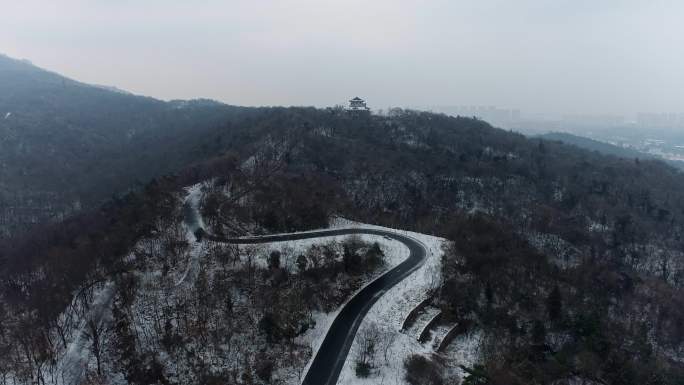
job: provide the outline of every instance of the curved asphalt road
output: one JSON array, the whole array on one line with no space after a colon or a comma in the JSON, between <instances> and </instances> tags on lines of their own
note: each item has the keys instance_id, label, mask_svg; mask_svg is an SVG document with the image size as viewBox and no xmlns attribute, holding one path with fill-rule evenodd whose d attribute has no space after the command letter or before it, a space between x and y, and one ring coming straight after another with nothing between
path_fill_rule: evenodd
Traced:
<instances>
[{"instance_id":1,"label":"curved asphalt road","mask_svg":"<svg viewBox=\"0 0 684 385\"><path fill-rule=\"evenodd\" d=\"M406 260L382 275L363 288L346 303L332 323L302 382L302 385L334 385L337 381L354 338L362 320L375 302L388 290L401 281L422 265L426 257L426 248L422 243L410 237L393 232L373 229L342 229L324 230L302 233L263 236L244 238L228 238L207 234L200 224L199 215L195 209L186 204L186 221L195 234L214 241L235 244L254 244L334 236L358 234L366 234L384 236L398 241L409 247L410 255Z\"/></svg>"}]
</instances>

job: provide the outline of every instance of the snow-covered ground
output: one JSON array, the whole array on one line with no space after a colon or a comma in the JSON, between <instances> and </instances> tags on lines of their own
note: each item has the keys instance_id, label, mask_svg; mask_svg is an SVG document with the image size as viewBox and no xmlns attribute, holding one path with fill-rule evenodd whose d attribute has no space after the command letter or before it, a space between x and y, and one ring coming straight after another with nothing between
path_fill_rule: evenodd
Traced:
<instances>
[{"instance_id":1,"label":"snow-covered ground","mask_svg":"<svg viewBox=\"0 0 684 385\"><path fill-rule=\"evenodd\" d=\"M434 350L431 343L420 344L413 334L400 331L402 322L414 307L426 298L429 292L439 287L441 278L441 262L444 239L423 234L350 221L343 218L335 218L329 227L334 229L355 228L378 229L396 232L416 239L426 246L427 255L426 262L418 269L381 297L368 313L361 325L341 373L339 383L344 384L360 383L353 370L353 364L359 344L359 336L368 333L371 329L374 333L378 332L383 336L384 346L376 352L383 358L377 360L373 375L362 383L390 383L403 384L403 362L410 355L416 353L431 354ZM256 255L268 255L271 250L279 250L283 256L281 266L291 272L296 272L296 256L303 253L312 246L323 243L342 241L350 236L335 236L319 238L239 246L241 254L249 248ZM409 250L402 243L383 236L367 235L358 235L361 241L369 243L377 242L381 247L385 255L385 265L380 273L395 267L409 256ZM316 312L312 315L316 326L297 338L297 342L310 346L314 357L330 325L343 305L331 313ZM196 211L202 193L200 184L188 188L187 203ZM257 258L254 263L266 267L267 261L263 258ZM291 377L288 383L295 384L302 380L300 375L298 379ZM311 360L301 374L305 373ZM197 225L202 226L200 217ZM197 229L190 228L189 233Z\"/></svg>"},{"instance_id":2,"label":"snow-covered ground","mask_svg":"<svg viewBox=\"0 0 684 385\"><path fill-rule=\"evenodd\" d=\"M400 233L417 239L426 246L427 254L426 262L417 270L383 295L371 309L361 324L339 378L338 384L405 384L404 377L404 360L412 354L423 354L427 355L433 352L431 345L418 343L416 336L401 331L402 322L414 307L424 300L430 291L438 287L441 279L441 259L443 252L442 247L444 239L423 234L358 223L338 218L333 225L338 228L349 227L357 227L381 229ZM362 379L355 376L354 363L360 348L360 340L370 333L380 335L381 344L376 348L374 373L368 378Z\"/></svg>"},{"instance_id":3,"label":"snow-covered ground","mask_svg":"<svg viewBox=\"0 0 684 385\"><path fill-rule=\"evenodd\" d=\"M296 260L296 256L303 254L312 246L328 243L334 243L340 246L342 242L352 237L354 237L365 243L372 244L376 242L380 245L385 257L385 266L379 271L385 271L397 265L407 258L409 254L408 249L400 242L386 237L373 235L361 234L359 235L353 235L331 236L299 240L264 243L255 245L239 245L239 249L242 251L250 249L260 255L267 255L269 251L275 250L280 251L282 255L281 262L281 267L285 268L288 272L293 273L297 271ZM265 268L268 261L262 258L254 261L256 266Z\"/></svg>"},{"instance_id":4,"label":"snow-covered ground","mask_svg":"<svg viewBox=\"0 0 684 385\"><path fill-rule=\"evenodd\" d=\"M187 266L180 277L178 279L175 285L179 286L184 283L191 282L187 277L194 277L198 271L201 255L206 252L206 242L196 242L194 232L192 229L186 227L186 239L190 247Z\"/></svg>"},{"instance_id":5,"label":"snow-covered ground","mask_svg":"<svg viewBox=\"0 0 684 385\"><path fill-rule=\"evenodd\" d=\"M422 310L418 315L412 324L404 330L404 333L414 337L414 338L418 339L420 335L424 328L432 318L439 314L439 309L429 306Z\"/></svg>"},{"instance_id":6,"label":"snow-covered ground","mask_svg":"<svg viewBox=\"0 0 684 385\"><path fill-rule=\"evenodd\" d=\"M427 257L426 262L418 269L382 296L365 317L356 336L339 378L338 384L406 384L404 377L404 360L413 354L436 355L436 345L449 329L441 325L436 329L430 340L422 344L416 339L425 324L418 319L409 331L401 331L401 325L411 310L428 296L430 291L438 288L441 282L441 261L445 239L424 234L351 221L343 218L337 218L332 221L330 228L340 229L347 228L377 229L396 232L416 239L426 245ZM441 355L456 365L448 370L460 378L463 374L457 365L471 366L477 361L481 336L479 331L458 336ZM381 343L376 349L375 367L371 376L363 379L357 377L354 370L354 363L360 348L360 340L370 333L379 335ZM389 270L400 263L408 257L409 251L402 243L385 237L370 235L360 235L361 240L365 242L378 242L385 254L386 264L382 270ZM341 306L336 311L328 313L316 312L312 315L317 325L298 338L297 342L310 345L315 354ZM341 241L349 236L339 236L262 244L257 247L267 250L291 250L282 254L294 256L311 246L326 241ZM293 271L295 268L295 260L282 260L284 268ZM288 384L298 384L297 380L293 379Z\"/></svg>"},{"instance_id":7,"label":"snow-covered ground","mask_svg":"<svg viewBox=\"0 0 684 385\"><path fill-rule=\"evenodd\" d=\"M427 259L423 265L382 296L370 310L360 327L344 366L338 384L404 384L403 362L409 355L418 353L428 355L434 353L433 342L419 343L415 334L400 331L402 323L413 308L427 297L430 291L439 287L441 276L441 263L443 239L423 234L365 224L338 218L333 220L330 229L355 228L379 229L396 232L416 239L426 245ZM168 271L169 286L159 287L160 276L157 268L140 273L144 296L135 301L141 324L134 326L138 334L145 336L155 334L148 330L154 326L145 320L151 307L153 293L157 291L171 297L182 296L193 290L201 266L209 267L204 260L211 248L218 245L209 240L195 241L194 233L197 228L204 225L198 214L191 224L178 224L178 230L184 234L189 246L184 253L183 261ZM113 282L106 282L95 290L91 308L77 319L70 321L74 326L69 345L59 357L60 384L78 383L88 371L92 372L95 363L90 350L91 341L88 335L88 321L93 319L98 326L110 321L112 299L115 288ZM292 273L297 271L296 256L304 253L314 245L340 245L351 236L334 236L320 238L237 246L241 255L248 253L254 256L254 265L265 268L270 251L281 251L281 266ZM365 235L353 235L366 244L378 242L385 256L383 267L366 278L361 285L366 285L386 271L398 265L409 256L409 249L398 241L383 236ZM366 379L357 378L353 368L359 347L360 337L372 332L382 336L380 345L377 349L372 376ZM328 313L318 311L311 314L316 326L297 338L296 344L310 347L313 357L342 305ZM464 365L471 365L477 356L476 352L478 335L458 336L444 354L455 358ZM280 367L277 372L280 380L287 384L299 384L311 361L307 364L295 364L291 367ZM196 213L202 196L202 184L188 187L184 203ZM137 248L150 251L159 243L142 239ZM434 338L444 334L444 330L438 329Z\"/></svg>"},{"instance_id":8,"label":"snow-covered ground","mask_svg":"<svg viewBox=\"0 0 684 385\"><path fill-rule=\"evenodd\" d=\"M348 235L288 241L273 242L254 245L240 245L241 254L249 248L253 254L263 256L268 255L271 250L280 251L282 255L281 266L291 272L296 271L296 256L303 253L312 246L328 243L335 243L339 246L342 242L351 236ZM376 271L374 276L377 277L404 261L409 255L409 249L400 242L383 236L362 234L353 236L365 243L378 243L385 256L385 264L380 270ZM312 314L316 326L297 338L296 342L310 346L313 352L312 359L318 350L333 320L344 305L329 313L317 311ZM383 228L375 226L341 220L336 220L331 228ZM311 363L310 359L302 372L302 376L292 377L288 384L298 384ZM256 266L264 267L268 264L265 258L258 258L254 260ZM364 287L360 287L356 292L360 291ZM371 283L370 279L366 284Z\"/></svg>"},{"instance_id":9,"label":"snow-covered ground","mask_svg":"<svg viewBox=\"0 0 684 385\"><path fill-rule=\"evenodd\" d=\"M100 289L96 290L93 296L94 298L90 308L80 320L77 327L73 333L72 338L67 347L57 359L57 376L53 380L55 385L60 384L68 385L81 383L88 369L91 359L91 345L89 333L89 328L94 326L99 329L108 322L111 315L110 306L111 306L114 293L114 284L111 282L106 282ZM75 298L73 306L78 306L78 302ZM48 373L44 374L47 378Z\"/></svg>"},{"instance_id":10,"label":"snow-covered ground","mask_svg":"<svg viewBox=\"0 0 684 385\"><path fill-rule=\"evenodd\" d=\"M462 379L466 373L458 366L461 365L468 367L473 367L478 361L480 357L480 347L483 341L483 333L479 330L474 330L458 336L447 346L445 351L441 354L449 359L454 365L449 366L447 375L451 375Z\"/></svg>"},{"instance_id":11,"label":"snow-covered ground","mask_svg":"<svg viewBox=\"0 0 684 385\"><path fill-rule=\"evenodd\" d=\"M185 224L189 232L193 233L200 228L205 229L207 228L203 221L202 217L199 213L199 208L202 195L203 183L198 183L186 188L187 195L184 202L184 210L189 210L190 212L185 212Z\"/></svg>"}]
</instances>

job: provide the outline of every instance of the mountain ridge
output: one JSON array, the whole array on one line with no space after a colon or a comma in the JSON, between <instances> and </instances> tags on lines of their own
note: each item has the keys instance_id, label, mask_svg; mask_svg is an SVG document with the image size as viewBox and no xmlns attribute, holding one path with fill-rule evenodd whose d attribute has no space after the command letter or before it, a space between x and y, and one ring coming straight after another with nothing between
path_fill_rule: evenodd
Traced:
<instances>
[{"instance_id":1,"label":"mountain ridge","mask_svg":"<svg viewBox=\"0 0 684 385\"><path fill-rule=\"evenodd\" d=\"M161 162L149 163L130 161L136 157L144 159L144 152L160 150L168 152L177 150L163 149L164 145L174 146L175 137L189 136L210 126L224 124L250 110L213 101L199 100L166 102L147 97L121 93L78 82L20 61L5 57L0 59L0 110L5 118L0 120L0 201L0 235L10 233L50 218L60 218L73 212L75 207L95 207L113 195L121 193L134 186L136 181L145 182L156 176L173 171L177 164Z\"/></svg>"},{"instance_id":2,"label":"mountain ridge","mask_svg":"<svg viewBox=\"0 0 684 385\"><path fill-rule=\"evenodd\" d=\"M263 267L254 268L250 251L203 249L189 241L181 222L184 187L202 184L199 209L212 233L224 236L269 234L326 227L332 216L441 236L451 241L444 249L437 289L428 301L445 323L462 325L462 332L481 334L479 367L465 368L470 382L498 385L537 383L561 384L582 381L590 383L643 384L654 378L665 384L676 384L684 375L684 294L684 180L680 171L657 160L620 158L498 129L480 120L395 108L382 115L348 113L343 108L277 107L255 109L201 104L175 109L134 134L135 141L120 134L117 144L133 152L110 152L123 160L118 169L105 162L96 166L95 173L112 172L111 180L129 192L93 205L57 224L46 224L0 242L1 321L7 331L0 334L0 368L10 368L14 377L28 383L44 372L55 374L54 360L62 346L60 317L77 294L109 279L118 281L111 315L117 328L102 331L113 358L105 375L93 364L87 368L96 379L125 378L129 383L162 383L178 375L158 353L136 337L130 323L137 320L131 304L146 298L147 289L163 292L167 286L148 281L188 258L205 258L212 263L185 293L194 310L180 329L186 307L158 307L159 325L153 338L173 361L191 371L195 383L207 383L207 378L237 382L260 375L256 357L247 356L237 372L214 372L178 349L187 345L217 346L230 330L208 333L199 316L220 308L207 303L203 294L216 289L211 301L226 300L223 285L232 265L244 267L229 281L231 290L252 290L257 279L266 299L250 324L266 347L284 350L307 320L286 306L298 304L277 296L280 288L297 280L294 299L304 299L307 285L324 288L313 293L329 293L331 279L352 278L359 255L347 252L329 257L325 268L301 258L302 271L283 273L276 253L264 256ZM422 357L404 370L416 370L440 384L457 364ZM63 112L68 118L52 117L63 131L89 130L89 125ZM148 165L148 182L131 189L131 174ZM24 147L40 142L40 134L20 141ZM25 126L43 134L47 129L24 119ZM88 139L80 142L84 149L101 153ZM87 295L77 298L87 309L92 299ZM221 311L231 312L233 302L221 305ZM89 339L96 352L102 339ZM29 362L22 359L24 352L35 355ZM70 178L84 177L75 168ZM111 142L94 142L106 148Z\"/></svg>"},{"instance_id":3,"label":"mountain ridge","mask_svg":"<svg viewBox=\"0 0 684 385\"><path fill-rule=\"evenodd\" d=\"M577 146L588 150L597 151L603 154L635 159L639 158L644 159L658 160L680 169L684 169L684 162L675 160L666 159L659 156L639 151L635 149L627 147L621 147L608 143L581 136L563 132L554 132L535 136L542 139L554 141L560 141L568 144Z\"/></svg>"}]
</instances>

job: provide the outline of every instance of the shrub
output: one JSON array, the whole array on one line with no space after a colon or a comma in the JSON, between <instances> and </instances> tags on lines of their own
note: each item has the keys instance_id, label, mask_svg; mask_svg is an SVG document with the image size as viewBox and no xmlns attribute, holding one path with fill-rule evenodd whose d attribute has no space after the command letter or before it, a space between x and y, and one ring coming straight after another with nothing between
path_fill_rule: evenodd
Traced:
<instances>
[{"instance_id":1,"label":"shrub","mask_svg":"<svg viewBox=\"0 0 684 385\"><path fill-rule=\"evenodd\" d=\"M268 265L269 269L276 269L280 268L281 262L281 255L280 251L276 250L272 251L268 257Z\"/></svg>"},{"instance_id":2,"label":"shrub","mask_svg":"<svg viewBox=\"0 0 684 385\"><path fill-rule=\"evenodd\" d=\"M371 368L372 370L370 363L365 362L361 361L357 361L355 364L355 372L357 377L361 378L365 378L369 377L371 373Z\"/></svg>"},{"instance_id":3,"label":"shrub","mask_svg":"<svg viewBox=\"0 0 684 385\"><path fill-rule=\"evenodd\" d=\"M270 359L264 355L259 355L255 363L255 372L258 378L262 381L270 384L274 368L274 362Z\"/></svg>"},{"instance_id":4,"label":"shrub","mask_svg":"<svg viewBox=\"0 0 684 385\"><path fill-rule=\"evenodd\" d=\"M276 316L270 313L266 313L261 319L258 324L258 328L260 332L266 335L266 339L268 343L275 343L279 342L282 337L282 330L279 325Z\"/></svg>"},{"instance_id":5,"label":"shrub","mask_svg":"<svg viewBox=\"0 0 684 385\"><path fill-rule=\"evenodd\" d=\"M408 383L412 385L442 385L444 382L439 366L435 363L422 355L414 354L405 359L404 366L406 371L405 378Z\"/></svg>"},{"instance_id":6,"label":"shrub","mask_svg":"<svg viewBox=\"0 0 684 385\"><path fill-rule=\"evenodd\" d=\"M366 263L370 270L374 269L382 265L384 261L384 253L377 242L374 242L370 248L367 251L365 255Z\"/></svg>"},{"instance_id":7,"label":"shrub","mask_svg":"<svg viewBox=\"0 0 684 385\"><path fill-rule=\"evenodd\" d=\"M301 254L297 257L296 262L297 266L300 273L302 273L306 271L308 263L308 261L305 255Z\"/></svg>"}]
</instances>

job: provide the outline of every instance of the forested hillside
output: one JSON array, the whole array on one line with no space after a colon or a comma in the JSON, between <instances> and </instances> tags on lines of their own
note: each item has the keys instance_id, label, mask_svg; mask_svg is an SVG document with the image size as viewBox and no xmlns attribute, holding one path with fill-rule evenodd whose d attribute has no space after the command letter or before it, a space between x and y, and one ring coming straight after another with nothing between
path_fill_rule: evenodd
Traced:
<instances>
[{"instance_id":1,"label":"forested hillside","mask_svg":"<svg viewBox=\"0 0 684 385\"><path fill-rule=\"evenodd\" d=\"M58 227L48 226L2 246L3 312L3 349L24 348L29 354L33 370L51 359L57 316L71 302L73 293L105 277L124 276L135 268L126 257L137 241L160 233L169 220L178 214L180 188L205 180L214 186L203 201L202 212L215 233L238 235L291 231L320 227L333 215L439 235L453 241L443 259L442 284L431 301L448 319L463 326L463 333L477 329L485 334L480 367L468 368L470 383L513 384L545 383L678 384L683 377L684 343L684 262L682 233L684 222L684 178L679 171L659 161L617 158L493 128L483 121L395 109L384 115L350 114L342 109L266 108L239 114L240 119L211 115L217 120L177 142L178 153L155 149L151 135L147 155L137 154L126 165L168 164L175 167L198 160L175 175L161 178L97 211L84 213ZM421 368L439 384L443 364L436 357ZM164 110L169 118L186 110ZM171 169L153 165L155 172Z\"/></svg>"},{"instance_id":2,"label":"forested hillside","mask_svg":"<svg viewBox=\"0 0 684 385\"><path fill-rule=\"evenodd\" d=\"M149 181L152 177L175 171L187 164L213 155L212 147L193 147L183 145L188 137L206 135L208 130L227 125L249 114L249 109L227 106L216 102L203 100L166 102L81 83L44 70L23 61L19 61L0 55L0 236L26 228L30 224L51 220L58 220L85 207L94 208L112 197ZM220 144L221 137L213 139Z\"/></svg>"},{"instance_id":3,"label":"forested hillside","mask_svg":"<svg viewBox=\"0 0 684 385\"><path fill-rule=\"evenodd\" d=\"M539 135L539 138L552 141L559 141L570 145L574 145L578 147L608 155L612 155L623 158L660 160L677 168L684 169L684 162L677 160L673 160L665 159L655 155L639 151L633 148L627 147L620 147L612 144L591 139L567 133L554 132L554 133Z\"/></svg>"}]
</instances>

